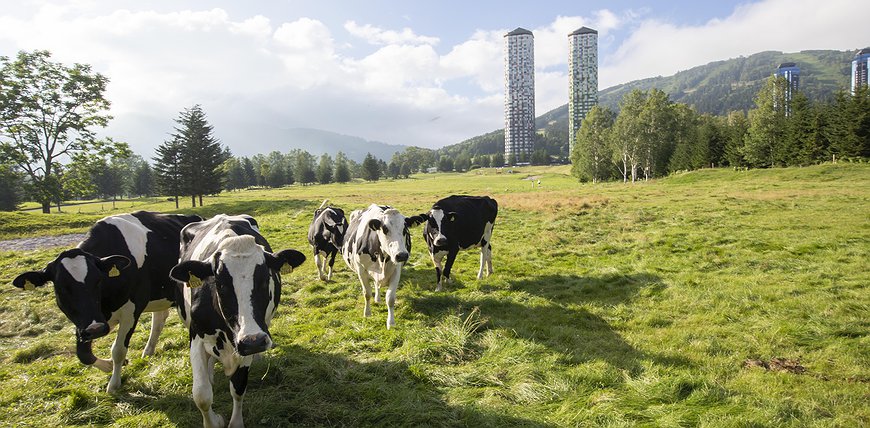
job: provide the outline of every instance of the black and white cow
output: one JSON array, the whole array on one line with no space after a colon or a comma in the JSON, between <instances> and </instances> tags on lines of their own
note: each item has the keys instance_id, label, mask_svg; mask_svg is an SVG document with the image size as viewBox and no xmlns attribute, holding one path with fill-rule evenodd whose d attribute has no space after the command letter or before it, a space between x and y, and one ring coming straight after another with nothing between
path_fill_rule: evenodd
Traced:
<instances>
[{"instance_id":1,"label":"black and white cow","mask_svg":"<svg viewBox=\"0 0 870 428\"><path fill-rule=\"evenodd\" d=\"M42 270L23 273L13 280L13 286L29 289L53 282L57 305L75 326L77 342L76 353L81 362L112 374L107 387L108 392L116 391L121 383L121 368L125 360L131 336L142 312L153 312L151 333L142 356L152 355L171 306L176 303L176 284L168 278L170 270L177 262L179 254L179 233L186 224L203 219L198 216L163 214L139 211L134 213L111 216L98 221L77 248L63 252ZM92 340L107 335L114 326L118 327L117 335L111 349L112 360L97 359L92 352Z\"/></svg>"},{"instance_id":2,"label":"black and white cow","mask_svg":"<svg viewBox=\"0 0 870 428\"><path fill-rule=\"evenodd\" d=\"M351 213L345 244L342 250L342 255L349 268L357 274L361 283L365 300L364 317L372 316L370 302L372 294L371 283L375 284L374 297L375 302L379 302L379 286L387 286L386 299L388 310L386 325L388 329L395 324L394 313L395 295L400 279L402 266L408 260L411 247L411 239L408 228L424 222L421 216L404 217L399 211L388 206L380 206L373 204L364 210L356 210Z\"/></svg>"},{"instance_id":3,"label":"black and white cow","mask_svg":"<svg viewBox=\"0 0 870 428\"><path fill-rule=\"evenodd\" d=\"M344 237L347 227L344 211L339 208L330 206L324 207L322 206L316 210L308 232L308 240L313 249L315 263L321 280L331 280L333 271L334 260L344 243Z\"/></svg>"},{"instance_id":4,"label":"black and white cow","mask_svg":"<svg viewBox=\"0 0 870 428\"><path fill-rule=\"evenodd\" d=\"M181 259L169 274L177 282L184 301L179 303L179 312L189 331L191 360L193 376L193 399L202 414L204 427L224 427L224 419L212 410L213 394L212 384L215 361L221 361L225 374L230 377L233 407L229 427L243 426L242 401L247 385L249 367L255 354L268 350L274 345L269 332L269 325L280 301L281 285L280 269L287 267L289 271L305 262L305 255L291 248L274 254L265 238L261 236L254 220L249 216L234 216L218 215L208 220L190 224L181 231Z\"/></svg>"},{"instance_id":5,"label":"black and white cow","mask_svg":"<svg viewBox=\"0 0 870 428\"><path fill-rule=\"evenodd\" d=\"M487 275L492 273L491 237L498 210L497 201L487 196L480 197L472 196L453 195L437 201L428 213L420 215L427 219L424 228L424 237L436 269L436 291L442 291L442 272L445 282L449 283L451 270L458 252L474 247L480 247L480 265L477 279L483 278L485 270ZM443 271L441 262L446 254L447 258Z\"/></svg>"}]
</instances>

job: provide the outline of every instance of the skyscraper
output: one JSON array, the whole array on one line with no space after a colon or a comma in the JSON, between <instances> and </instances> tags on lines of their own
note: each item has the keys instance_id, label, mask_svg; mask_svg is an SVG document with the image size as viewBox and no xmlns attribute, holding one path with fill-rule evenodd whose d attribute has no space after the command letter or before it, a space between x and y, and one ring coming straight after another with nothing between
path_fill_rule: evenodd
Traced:
<instances>
[{"instance_id":1,"label":"skyscraper","mask_svg":"<svg viewBox=\"0 0 870 428\"><path fill-rule=\"evenodd\" d=\"M522 28L518 28L504 35L505 43L505 161L524 162L530 160L531 154L534 147L535 126L534 55L534 37L531 31Z\"/></svg>"},{"instance_id":2,"label":"skyscraper","mask_svg":"<svg viewBox=\"0 0 870 428\"><path fill-rule=\"evenodd\" d=\"M858 86L868 86L868 68L870 68L870 48L864 48L857 53L852 61L851 88L853 94Z\"/></svg>"},{"instance_id":3,"label":"skyscraper","mask_svg":"<svg viewBox=\"0 0 870 428\"><path fill-rule=\"evenodd\" d=\"M583 120L591 109L598 103L598 90L597 31L586 27L582 27L569 35L570 46L569 65L569 101L568 105L569 133L569 152L573 149L577 131L580 127Z\"/></svg>"},{"instance_id":4,"label":"skyscraper","mask_svg":"<svg viewBox=\"0 0 870 428\"><path fill-rule=\"evenodd\" d=\"M788 84L786 88L785 99L785 112L786 116L789 116L791 112L791 103L794 93L798 92L799 86L800 68L793 62L780 64L776 71L774 72L774 76L783 78L787 80Z\"/></svg>"}]
</instances>

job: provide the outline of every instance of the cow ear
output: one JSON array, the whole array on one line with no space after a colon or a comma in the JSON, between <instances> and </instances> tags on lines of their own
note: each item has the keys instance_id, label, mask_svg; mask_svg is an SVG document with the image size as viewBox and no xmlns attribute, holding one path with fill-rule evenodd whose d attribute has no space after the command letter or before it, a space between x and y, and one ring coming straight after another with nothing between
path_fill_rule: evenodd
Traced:
<instances>
[{"instance_id":1,"label":"cow ear","mask_svg":"<svg viewBox=\"0 0 870 428\"><path fill-rule=\"evenodd\" d=\"M196 288L202 285L205 279L214 275L214 272L211 264L206 262L194 260L187 260L173 267L170 272L169 276L173 279L179 282L187 283L188 287Z\"/></svg>"},{"instance_id":2,"label":"cow ear","mask_svg":"<svg viewBox=\"0 0 870 428\"><path fill-rule=\"evenodd\" d=\"M110 277L116 277L120 276L120 271L130 266L132 262L127 257L119 255L114 255L102 258L101 258L97 266Z\"/></svg>"},{"instance_id":3,"label":"cow ear","mask_svg":"<svg viewBox=\"0 0 870 428\"><path fill-rule=\"evenodd\" d=\"M424 214L420 214L422 215L417 215L409 217L408 216L405 220L406 227L413 227L423 223L427 221L429 217Z\"/></svg>"},{"instance_id":4,"label":"cow ear","mask_svg":"<svg viewBox=\"0 0 870 428\"><path fill-rule=\"evenodd\" d=\"M24 289L28 291L32 290L43 285L50 280L46 272L44 271L34 271L26 272L20 275L13 280L13 286Z\"/></svg>"},{"instance_id":5,"label":"cow ear","mask_svg":"<svg viewBox=\"0 0 870 428\"><path fill-rule=\"evenodd\" d=\"M368 227L372 230L377 231L382 228L382 223L380 220L376 219L371 219L368 224Z\"/></svg>"},{"instance_id":6,"label":"cow ear","mask_svg":"<svg viewBox=\"0 0 870 428\"><path fill-rule=\"evenodd\" d=\"M329 215L325 215L327 216L324 216L324 222L327 226L331 227L335 227L336 225L335 221Z\"/></svg>"},{"instance_id":7,"label":"cow ear","mask_svg":"<svg viewBox=\"0 0 870 428\"><path fill-rule=\"evenodd\" d=\"M278 270L282 273L290 273L295 268L303 264L306 259L305 255L296 250L291 249L287 249L276 253L265 253L266 263L273 270Z\"/></svg>"}]
</instances>

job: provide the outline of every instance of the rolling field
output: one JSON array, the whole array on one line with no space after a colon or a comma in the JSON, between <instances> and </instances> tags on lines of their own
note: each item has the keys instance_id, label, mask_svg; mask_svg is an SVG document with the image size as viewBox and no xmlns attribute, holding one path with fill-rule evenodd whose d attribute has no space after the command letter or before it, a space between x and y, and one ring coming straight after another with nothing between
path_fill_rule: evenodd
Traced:
<instances>
[{"instance_id":1,"label":"rolling field","mask_svg":"<svg viewBox=\"0 0 870 428\"><path fill-rule=\"evenodd\" d=\"M418 175L406 180L242 191L206 198L206 207L180 210L208 216L219 213L255 215L273 249L295 248L307 254L306 264L285 277L282 303L270 329L278 346L253 365L243 413L249 426L869 426L870 417L870 165L842 164L757 171L701 170L647 183L580 184L568 176L568 167L528 167L507 175L488 169L462 174ZM192 400L187 335L176 314L171 315L154 357L141 358L151 317L144 315L134 335L119 394L104 393L109 374L81 365L75 357L73 328L57 308L50 285L27 293L10 285L19 272L41 268L58 254L58 249L0 253L0 426L200 426L201 417ZM419 227L413 230L413 248L397 294L396 328L386 331L384 303L373 305L373 317L365 319L359 281L338 259L333 283L319 282L305 236L312 213L325 197L348 212L373 202L391 204L407 215L425 212L436 199L453 193L486 194L498 199L500 211L493 235L493 276L477 282L478 252L461 252L444 292L434 293L435 274ZM61 214L0 213L0 239L82 232L110 211L96 212L93 204ZM227 378L217 369L214 408L226 417L232 408ZM118 203L116 213L139 209L175 212L173 203L157 199ZM113 333L93 344L96 355L106 358ZM540 177L543 187L534 187L528 177Z\"/></svg>"}]
</instances>

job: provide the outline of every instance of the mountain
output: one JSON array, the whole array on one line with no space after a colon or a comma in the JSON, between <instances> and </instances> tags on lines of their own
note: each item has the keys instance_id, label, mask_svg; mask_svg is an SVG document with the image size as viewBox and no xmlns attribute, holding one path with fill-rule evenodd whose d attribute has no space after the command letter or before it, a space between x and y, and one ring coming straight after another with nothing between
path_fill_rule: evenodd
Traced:
<instances>
[{"instance_id":1,"label":"mountain","mask_svg":"<svg viewBox=\"0 0 870 428\"><path fill-rule=\"evenodd\" d=\"M302 149L316 156L326 153L334 157L339 151L344 152L350 159L360 162L364 159L367 153L371 153L375 157L389 161L394 153L404 150L408 146L400 145L393 145L375 141L370 141L359 137L340 134L323 130L307 128L279 129L261 129L257 139L249 145L248 150L251 154L260 153L264 154L271 150L286 152L292 149Z\"/></svg>"},{"instance_id":2,"label":"mountain","mask_svg":"<svg viewBox=\"0 0 870 428\"><path fill-rule=\"evenodd\" d=\"M700 113L723 115L734 110L746 111L754 107L754 99L765 79L769 78L781 63L794 62L800 67L800 89L811 100L830 100L838 90L848 88L854 51L810 50L796 53L768 51L748 56L713 62L676 73L672 76L648 78L610 87L599 92L599 104L618 111L618 104L624 95L635 89L646 91L655 87L667 93L672 101L691 105ZM467 149L471 154L478 153L482 154L493 153L503 149L503 130L496 130L441 149L443 153L458 153ZM565 104L536 118L536 125L546 141L548 135L567 139L568 109ZM567 151L567 140L563 147Z\"/></svg>"}]
</instances>

